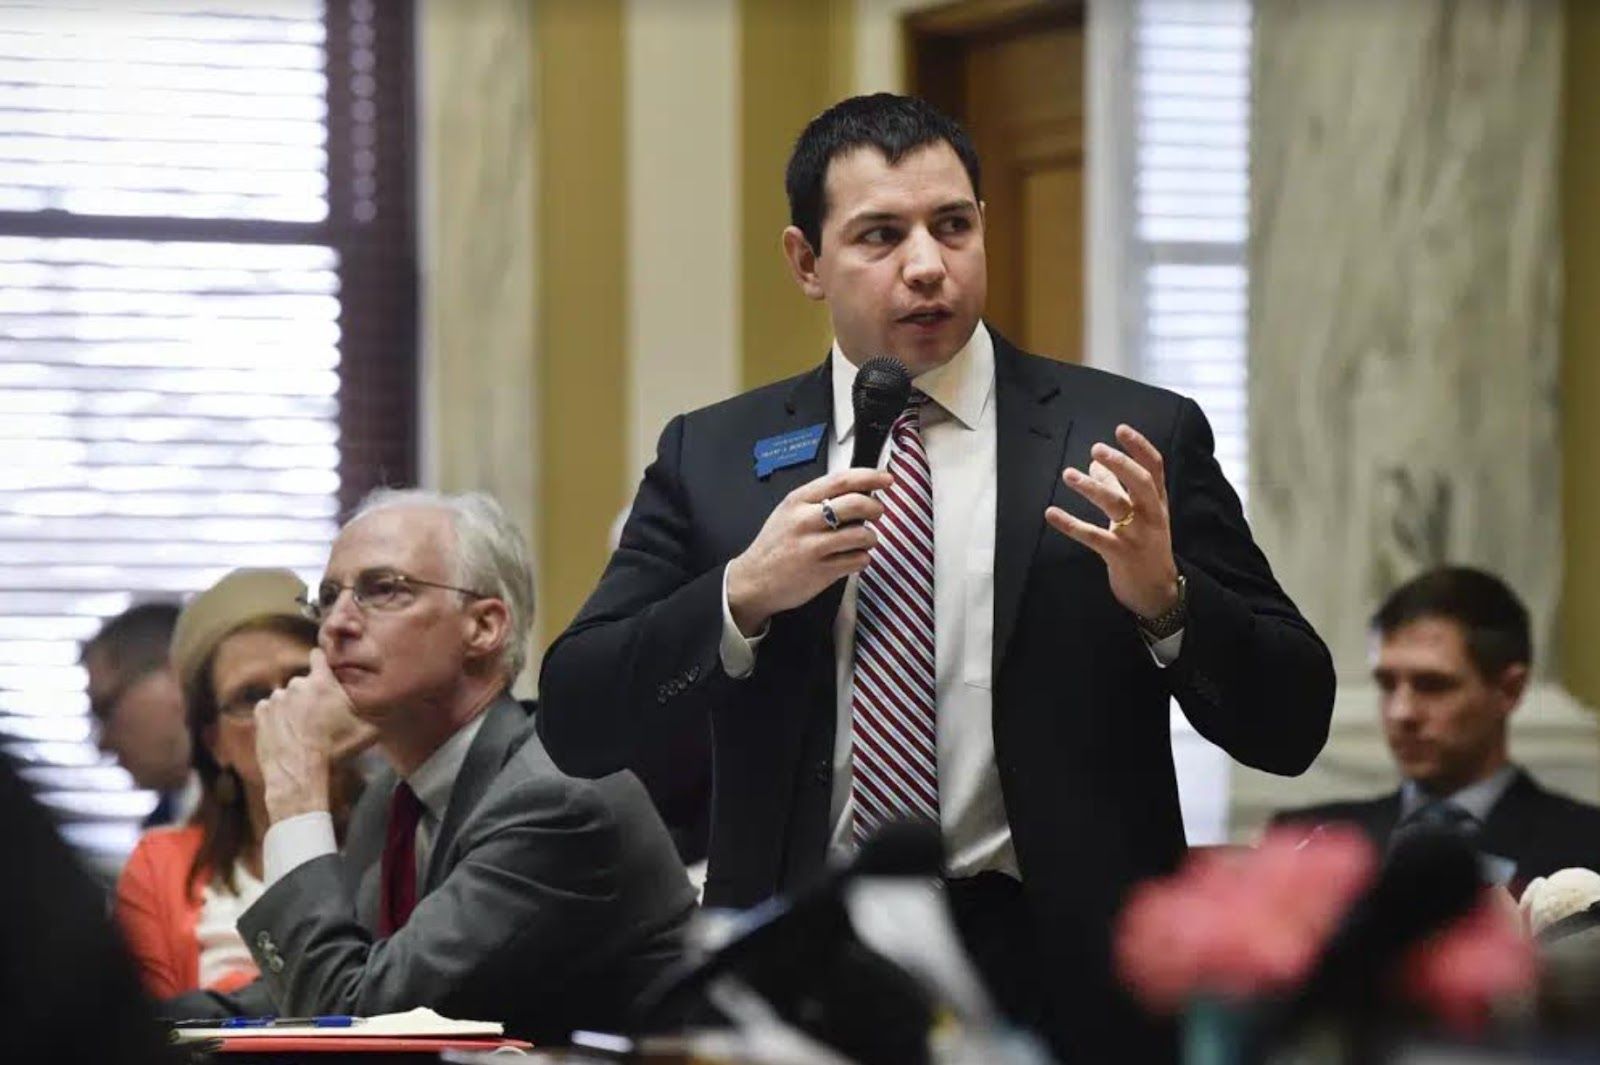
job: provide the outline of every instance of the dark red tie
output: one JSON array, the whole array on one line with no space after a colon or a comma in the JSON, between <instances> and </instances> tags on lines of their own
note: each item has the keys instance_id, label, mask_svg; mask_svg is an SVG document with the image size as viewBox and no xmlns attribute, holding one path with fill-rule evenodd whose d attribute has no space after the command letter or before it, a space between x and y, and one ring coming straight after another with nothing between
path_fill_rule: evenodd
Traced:
<instances>
[{"instance_id":1,"label":"dark red tie","mask_svg":"<svg viewBox=\"0 0 1600 1065\"><path fill-rule=\"evenodd\" d=\"M380 935L388 937L405 925L417 902L416 865L416 832L424 807L409 784L401 780L393 792L381 865Z\"/></svg>"},{"instance_id":2,"label":"dark red tie","mask_svg":"<svg viewBox=\"0 0 1600 1065\"><path fill-rule=\"evenodd\" d=\"M927 396L915 391L891 429L892 450L887 470L894 476L894 487L880 494L885 512L876 525L878 543L858 582L855 654L852 695L854 839L859 845L883 823L909 816L940 824L937 751L933 496L931 469L923 444L919 417Z\"/></svg>"}]
</instances>

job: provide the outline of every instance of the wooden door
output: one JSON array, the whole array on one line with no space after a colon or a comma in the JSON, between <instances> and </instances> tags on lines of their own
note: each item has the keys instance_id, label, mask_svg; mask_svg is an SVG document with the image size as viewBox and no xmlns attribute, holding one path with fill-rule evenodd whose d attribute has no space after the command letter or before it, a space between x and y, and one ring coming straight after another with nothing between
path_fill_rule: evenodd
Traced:
<instances>
[{"instance_id":1,"label":"wooden door","mask_svg":"<svg viewBox=\"0 0 1600 1065\"><path fill-rule=\"evenodd\" d=\"M1050 0L968 0L907 15L905 22L910 90L959 118L972 134L982 165L982 196L986 203L989 292L985 319L1025 349L1071 361L1081 361L1084 329L1083 218L1084 186L1083 115L1084 24L1082 4Z\"/></svg>"}]
</instances>

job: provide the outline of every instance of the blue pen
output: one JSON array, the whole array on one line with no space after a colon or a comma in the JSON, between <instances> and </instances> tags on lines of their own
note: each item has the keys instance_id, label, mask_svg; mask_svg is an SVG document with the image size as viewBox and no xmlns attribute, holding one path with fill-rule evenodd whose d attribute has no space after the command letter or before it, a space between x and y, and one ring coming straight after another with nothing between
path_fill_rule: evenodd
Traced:
<instances>
[{"instance_id":1,"label":"blue pen","mask_svg":"<svg viewBox=\"0 0 1600 1065\"><path fill-rule=\"evenodd\" d=\"M310 1017L231 1017L222 1019L215 1026L221 1028L313 1027L318 1028L338 1028L351 1027L357 1023L358 1018L345 1015L325 1015Z\"/></svg>"}]
</instances>

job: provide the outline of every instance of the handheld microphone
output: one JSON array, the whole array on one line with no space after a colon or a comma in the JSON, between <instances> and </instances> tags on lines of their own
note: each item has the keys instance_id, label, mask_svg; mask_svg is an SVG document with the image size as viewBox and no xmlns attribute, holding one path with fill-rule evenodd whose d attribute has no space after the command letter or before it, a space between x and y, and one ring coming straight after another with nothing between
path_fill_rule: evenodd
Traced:
<instances>
[{"instance_id":1,"label":"handheld microphone","mask_svg":"<svg viewBox=\"0 0 1600 1065\"><path fill-rule=\"evenodd\" d=\"M852 388L852 402L855 419L855 438L851 466L856 467L875 468L894 421L904 408L911 389L911 376L902 362L890 356L878 356L868 360L860 366Z\"/></svg>"}]
</instances>

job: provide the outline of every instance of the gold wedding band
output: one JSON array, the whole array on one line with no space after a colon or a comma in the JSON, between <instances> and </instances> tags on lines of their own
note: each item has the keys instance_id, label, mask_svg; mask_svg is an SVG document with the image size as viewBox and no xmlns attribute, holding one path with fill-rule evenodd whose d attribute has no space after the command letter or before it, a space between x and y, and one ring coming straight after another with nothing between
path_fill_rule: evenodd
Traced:
<instances>
[{"instance_id":1,"label":"gold wedding band","mask_svg":"<svg viewBox=\"0 0 1600 1065\"><path fill-rule=\"evenodd\" d=\"M1136 515L1136 510L1131 510L1123 517L1112 521L1109 527L1111 531L1118 531L1132 524Z\"/></svg>"}]
</instances>

